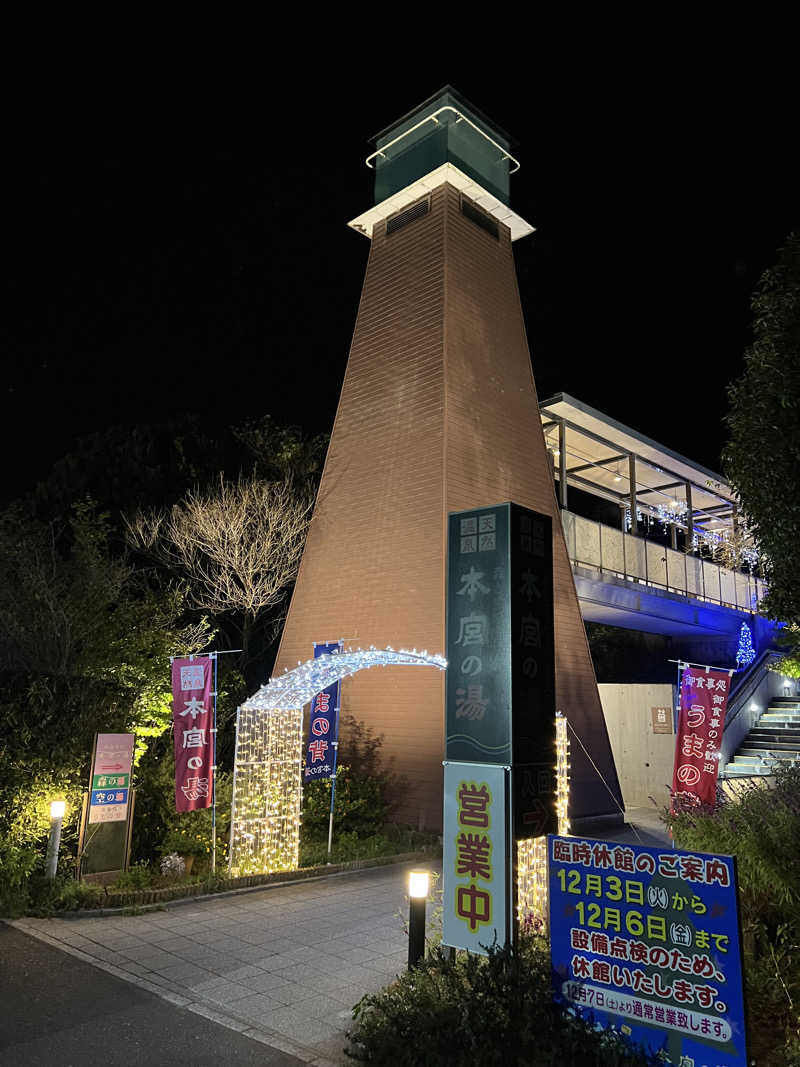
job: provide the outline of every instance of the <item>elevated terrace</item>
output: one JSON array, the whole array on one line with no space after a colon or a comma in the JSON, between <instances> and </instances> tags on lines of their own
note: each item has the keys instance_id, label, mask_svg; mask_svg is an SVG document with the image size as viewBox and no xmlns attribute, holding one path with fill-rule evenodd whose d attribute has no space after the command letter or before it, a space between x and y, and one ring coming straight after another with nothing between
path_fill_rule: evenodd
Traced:
<instances>
[{"instance_id":1,"label":"elevated terrace","mask_svg":"<svg viewBox=\"0 0 800 1067\"><path fill-rule=\"evenodd\" d=\"M676 636L734 635L742 621L757 611L767 588L759 574L757 553L745 527L734 491L722 477L568 395L561 393L539 404L545 438L549 450L567 544L583 615L588 621Z\"/></svg>"}]
</instances>

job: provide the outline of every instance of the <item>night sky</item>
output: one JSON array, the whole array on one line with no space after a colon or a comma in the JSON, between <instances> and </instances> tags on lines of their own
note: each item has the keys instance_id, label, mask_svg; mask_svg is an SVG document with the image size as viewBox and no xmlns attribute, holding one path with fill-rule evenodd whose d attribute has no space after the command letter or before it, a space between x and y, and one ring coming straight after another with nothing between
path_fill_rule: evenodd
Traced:
<instances>
[{"instance_id":1,"label":"night sky","mask_svg":"<svg viewBox=\"0 0 800 1067\"><path fill-rule=\"evenodd\" d=\"M514 246L539 398L564 390L713 469L720 469L726 384L739 373L748 335L750 291L791 228L800 224L790 137L749 93L643 84L628 77L589 79L577 88L572 71L541 78L526 70L502 80L474 72L406 64L401 71L375 69L357 84L328 74L288 89L267 78L254 95L211 91L107 97L99 89L81 106L51 96L45 109L32 100L11 134L3 248L10 299L3 325L5 498L27 491L80 436L120 423L151 423L191 410L227 426L264 413L312 432L330 432L354 325L369 243L345 224L372 204L369 138L448 82L513 135L522 170L511 179L512 207L538 230Z\"/></svg>"}]
</instances>

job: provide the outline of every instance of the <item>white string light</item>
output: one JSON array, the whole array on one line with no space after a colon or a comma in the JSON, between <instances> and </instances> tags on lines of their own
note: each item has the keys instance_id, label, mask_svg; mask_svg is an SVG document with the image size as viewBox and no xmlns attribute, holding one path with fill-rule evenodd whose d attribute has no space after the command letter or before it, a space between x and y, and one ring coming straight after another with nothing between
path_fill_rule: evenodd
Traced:
<instances>
[{"instance_id":1,"label":"white string light","mask_svg":"<svg viewBox=\"0 0 800 1067\"><path fill-rule=\"evenodd\" d=\"M541 836L517 842L517 920L521 927L540 934L546 934L548 913L548 883L547 836ZM559 711L556 715L556 782L555 803L557 819L557 831L560 836L568 835L570 828L568 816L569 792L569 743L566 718Z\"/></svg>"},{"instance_id":2,"label":"white string light","mask_svg":"<svg viewBox=\"0 0 800 1067\"><path fill-rule=\"evenodd\" d=\"M237 714L237 725L229 868L233 876L293 870L299 866L299 840L302 792L301 780L303 747L302 732L304 705L332 684L361 670L379 666L408 665L434 666L443 671L448 666L444 657L417 650L378 649L373 646L368 649L337 651L312 659L264 685L242 705Z\"/></svg>"}]
</instances>

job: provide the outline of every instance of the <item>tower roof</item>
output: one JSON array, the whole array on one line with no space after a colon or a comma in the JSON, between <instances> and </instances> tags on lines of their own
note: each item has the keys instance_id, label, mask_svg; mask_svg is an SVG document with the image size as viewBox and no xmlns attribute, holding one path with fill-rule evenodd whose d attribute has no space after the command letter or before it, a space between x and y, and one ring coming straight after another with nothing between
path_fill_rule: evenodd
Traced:
<instances>
[{"instance_id":1,"label":"tower roof","mask_svg":"<svg viewBox=\"0 0 800 1067\"><path fill-rule=\"evenodd\" d=\"M519 164L510 153L511 139L504 130L448 85L387 127L372 139L376 149L367 159L367 165L375 168L375 202L380 203L446 163L450 163L507 207L509 202L509 175L519 169Z\"/></svg>"}]
</instances>

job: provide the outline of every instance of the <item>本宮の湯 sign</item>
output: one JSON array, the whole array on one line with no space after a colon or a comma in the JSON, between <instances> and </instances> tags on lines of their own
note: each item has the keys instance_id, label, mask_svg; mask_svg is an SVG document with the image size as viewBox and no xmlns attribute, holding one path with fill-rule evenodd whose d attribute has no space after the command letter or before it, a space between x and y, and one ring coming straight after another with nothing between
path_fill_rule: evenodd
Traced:
<instances>
[{"instance_id":1,"label":"\u672c\u5bae\u306e\u6e6f sign","mask_svg":"<svg viewBox=\"0 0 800 1067\"><path fill-rule=\"evenodd\" d=\"M623 845L589 839L549 836L548 841L551 950L554 997L608 1029L614 1029L663 1058L665 1065L704 1064L715 1067L746 1067L745 1029L735 865L732 857Z\"/></svg>"},{"instance_id":2,"label":"\u672c\u5bae\u306e\u6e6f sign","mask_svg":"<svg viewBox=\"0 0 800 1067\"><path fill-rule=\"evenodd\" d=\"M213 798L214 753L215 749L212 708L212 683L213 661L209 655L172 660L172 675L174 749L176 774L175 787L176 811L184 812L211 807Z\"/></svg>"}]
</instances>

